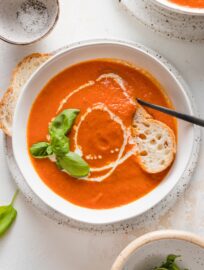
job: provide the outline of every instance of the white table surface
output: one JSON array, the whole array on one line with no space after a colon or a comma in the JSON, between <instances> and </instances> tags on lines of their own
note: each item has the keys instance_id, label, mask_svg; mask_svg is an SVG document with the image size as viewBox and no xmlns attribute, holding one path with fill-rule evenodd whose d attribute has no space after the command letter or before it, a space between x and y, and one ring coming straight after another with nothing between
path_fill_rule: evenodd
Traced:
<instances>
[{"instance_id":1,"label":"white table surface","mask_svg":"<svg viewBox=\"0 0 204 270\"><path fill-rule=\"evenodd\" d=\"M13 46L0 41L0 80L1 96L7 87L12 69L23 56L33 52L48 52L75 41L94 38L113 38L129 40L139 42L159 52L171 62L182 74L193 92L200 113L204 118L204 44L193 44L175 40L169 40L152 32L141 25L121 8L116 0L60 0L61 12L59 21L53 32L44 40L36 44L28 46ZM129 242L145 232L144 230L133 231L127 234L118 233L116 234L106 233L102 235L80 232L58 224L42 215L24 200L23 195L19 194L15 205L18 210L18 218L6 236L0 239L0 270L57 270L109 270L116 256ZM204 171L203 166L204 150L202 145L199 161L190 186L183 196L170 211L155 224L150 227L149 231L168 228L188 230L204 236ZM0 204L9 202L16 188L15 184L8 171L3 150L3 137L0 133Z\"/></svg>"}]
</instances>

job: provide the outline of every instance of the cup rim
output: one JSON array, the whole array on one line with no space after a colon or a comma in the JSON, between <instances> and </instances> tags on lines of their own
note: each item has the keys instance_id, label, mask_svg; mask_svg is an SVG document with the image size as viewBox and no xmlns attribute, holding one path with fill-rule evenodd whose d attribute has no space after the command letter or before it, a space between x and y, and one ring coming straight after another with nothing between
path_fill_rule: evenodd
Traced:
<instances>
[{"instance_id":1,"label":"cup rim","mask_svg":"<svg viewBox=\"0 0 204 270\"><path fill-rule=\"evenodd\" d=\"M126 246L118 256L115 261L111 269L112 270L122 270L126 263L134 252L136 251L147 244L154 242L154 241L170 239L168 240L182 240L191 243L193 243L198 246L202 248L204 248L204 238L201 237L196 234L182 230L157 230L159 231L155 231L148 233L147 233L134 240Z\"/></svg>"}]
</instances>

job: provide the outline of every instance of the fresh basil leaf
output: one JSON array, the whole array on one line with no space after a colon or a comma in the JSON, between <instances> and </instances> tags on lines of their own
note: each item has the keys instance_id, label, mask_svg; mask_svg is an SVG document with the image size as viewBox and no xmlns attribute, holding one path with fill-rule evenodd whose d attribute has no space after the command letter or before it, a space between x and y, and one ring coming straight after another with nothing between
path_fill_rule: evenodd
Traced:
<instances>
[{"instance_id":1,"label":"fresh basil leaf","mask_svg":"<svg viewBox=\"0 0 204 270\"><path fill-rule=\"evenodd\" d=\"M75 109L67 109L63 111L57 116L55 118L50 124L49 129L49 133L52 134L60 133L66 135L71 129L77 116L80 111L81 110Z\"/></svg>"},{"instance_id":2,"label":"fresh basil leaf","mask_svg":"<svg viewBox=\"0 0 204 270\"><path fill-rule=\"evenodd\" d=\"M177 264L173 263L170 269L173 270L181 270L180 267L177 266Z\"/></svg>"},{"instance_id":3,"label":"fresh basil leaf","mask_svg":"<svg viewBox=\"0 0 204 270\"><path fill-rule=\"evenodd\" d=\"M47 153L49 156L53 154L52 146L50 144L47 148Z\"/></svg>"},{"instance_id":4,"label":"fresh basil leaf","mask_svg":"<svg viewBox=\"0 0 204 270\"><path fill-rule=\"evenodd\" d=\"M17 215L17 211L10 205L8 205L2 214L0 218L0 236L2 236L9 228L11 226Z\"/></svg>"},{"instance_id":5,"label":"fresh basil leaf","mask_svg":"<svg viewBox=\"0 0 204 270\"><path fill-rule=\"evenodd\" d=\"M57 158L56 163L56 164L59 170L63 170L63 169L59 163L59 160Z\"/></svg>"},{"instance_id":6,"label":"fresh basil leaf","mask_svg":"<svg viewBox=\"0 0 204 270\"><path fill-rule=\"evenodd\" d=\"M88 175L90 170L89 165L77 154L73 152L69 152L69 153L65 155L65 156L58 159L58 162L59 166L69 174L74 177L78 178L83 177Z\"/></svg>"},{"instance_id":7,"label":"fresh basil leaf","mask_svg":"<svg viewBox=\"0 0 204 270\"><path fill-rule=\"evenodd\" d=\"M167 262L165 263L170 264L171 264L175 262L176 259L180 257L179 255L177 255L171 254L167 256Z\"/></svg>"},{"instance_id":8,"label":"fresh basil leaf","mask_svg":"<svg viewBox=\"0 0 204 270\"><path fill-rule=\"evenodd\" d=\"M33 157L38 158L45 158L52 154L52 149L50 148L50 144L46 142L41 142L33 144L30 148L30 153L31 153Z\"/></svg>"},{"instance_id":9,"label":"fresh basil leaf","mask_svg":"<svg viewBox=\"0 0 204 270\"><path fill-rule=\"evenodd\" d=\"M64 135L56 133L54 136L51 136L51 146L53 153L57 156L63 156L69 152L69 141L68 137L67 137Z\"/></svg>"},{"instance_id":10,"label":"fresh basil leaf","mask_svg":"<svg viewBox=\"0 0 204 270\"><path fill-rule=\"evenodd\" d=\"M181 270L175 262L178 257L181 257L176 255L171 254L167 256L166 261L167 262L165 262L159 267L155 267L154 270Z\"/></svg>"},{"instance_id":11,"label":"fresh basil leaf","mask_svg":"<svg viewBox=\"0 0 204 270\"><path fill-rule=\"evenodd\" d=\"M159 268L161 267L157 268L154 268L154 270L168 270L170 269L164 268Z\"/></svg>"},{"instance_id":12,"label":"fresh basil leaf","mask_svg":"<svg viewBox=\"0 0 204 270\"><path fill-rule=\"evenodd\" d=\"M0 209L0 236L4 235L6 232L10 227L14 221L17 215L17 212L13 206L14 201L17 195L18 191L16 191L13 197L11 204L10 204L6 206L1 206Z\"/></svg>"},{"instance_id":13,"label":"fresh basil leaf","mask_svg":"<svg viewBox=\"0 0 204 270\"><path fill-rule=\"evenodd\" d=\"M176 255L171 254L169 255L168 255L165 263L163 263L161 267L166 268L172 270L179 270L178 266L175 264L175 260L179 257L181 257Z\"/></svg>"}]
</instances>

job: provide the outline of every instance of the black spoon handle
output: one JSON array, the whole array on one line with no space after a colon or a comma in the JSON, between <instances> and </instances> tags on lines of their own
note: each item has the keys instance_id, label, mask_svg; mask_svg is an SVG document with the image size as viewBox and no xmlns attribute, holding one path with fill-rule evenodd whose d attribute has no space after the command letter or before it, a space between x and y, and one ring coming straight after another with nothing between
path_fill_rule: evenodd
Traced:
<instances>
[{"instance_id":1,"label":"black spoon handle","mask_svg":"<svg viewBox=\"0 0 204 270\"><path fill-rule=\"evenodd\" d=\"M136 99L139 104L156 110L167 114L172 116L183 120L197 125L200 126L204 127L204 120L190 115L185 114L172 110L168 108L153 104L142 100L138 98Z\"/></svg>"}]
</instances>

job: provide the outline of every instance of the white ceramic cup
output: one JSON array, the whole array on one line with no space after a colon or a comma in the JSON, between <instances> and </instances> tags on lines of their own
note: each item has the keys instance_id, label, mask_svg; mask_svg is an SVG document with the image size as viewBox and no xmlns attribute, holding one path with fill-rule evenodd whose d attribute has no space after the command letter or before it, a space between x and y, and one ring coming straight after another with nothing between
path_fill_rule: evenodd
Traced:
<instances>
[{"instance_id":1,"label":"white ceramic cup","mask_svg":"<svg viewBox=\"0 0 204 270\"><path fill-rule=\"evenodd\" d=\"M204 270L204 241L201 237L191 233L183 231L165 230L163 231L158 231L149 233L142 236L138 238L132 242L121 252L112 266L111 270L150 270L161 265L169 254L179 255L181 256L177 261L181 269L198 270Z\"/></svg>"},{"instance_id":2,"label":"white ceramic cup","mask_svg":"<svg viewBox=\"0 0 204 270\"><path fill-rule=\"evenodd\" d=\"M30 44L36 42L40 40L51 32L55 26L59 16L59 1L57 0L0 0L0 39L12 44L21 45L25 45Z\"/></svg>"}]
</instances>

